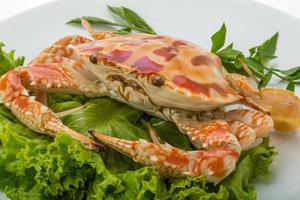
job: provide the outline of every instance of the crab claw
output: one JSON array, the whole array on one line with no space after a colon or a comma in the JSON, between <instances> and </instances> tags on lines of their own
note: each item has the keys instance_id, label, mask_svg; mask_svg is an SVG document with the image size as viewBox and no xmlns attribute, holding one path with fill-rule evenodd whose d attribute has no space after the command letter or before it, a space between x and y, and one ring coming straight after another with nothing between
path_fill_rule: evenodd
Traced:
<instances>
[{"instance_id":1,"label":"crab claw","mask_svg":"<svg viewBox=\"0 0 300 200\"><path fill-rule=\"evenodd\" d=\"M200 150L196 151L185 151L172 146L168 144L156 144L143 140L130 141L109 136L89 130L91 134L105 144L125 155L126 155L132 158L137 162L146 165L154 167L163 175L171 177L198 176L202 175L205 176L207 181L217 183L219 182L235 169L236 160L239 158L239 154L231 149L227 148L220 148L209 151L204 151Z\"/></svg>"},{"instance_id":2,"label":"crab claw","mask_svg":"<svg viewBox=\"0 0 300 200\"><path fill-rule=\"evenodd\" d=\"M300 99L293 92L286 90L282 89L270 88L265 88L261 90L261 97L260 104L264 106L269 112L275 124L275 129L281 132L286 132L293 131L299 128L300 126Z\"/></svg>"},{"instance_id":3,"label":"crab claw","mask_svg":"<svg viewBox=\"0 0 300 200\"><path fill-rule=\"evenodd\" d=\"M298 97L292 92L287 90L274 88L264 88L260 91L254 87L247 81L246 77L239 74L227 73L226 76L232 87L238 91L244 98L244 102L245 104L260 110L267 113L270 113L275 125L275 129L281 132L286 132L293 131L300 127L300 101Z\"/></svg>"}]
</instances>

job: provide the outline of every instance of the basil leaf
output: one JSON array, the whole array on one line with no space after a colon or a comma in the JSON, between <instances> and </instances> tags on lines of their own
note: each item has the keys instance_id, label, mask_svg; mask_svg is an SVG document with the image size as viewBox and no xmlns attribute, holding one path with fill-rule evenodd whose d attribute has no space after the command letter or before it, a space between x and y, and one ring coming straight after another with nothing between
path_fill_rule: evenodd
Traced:
<instances>
[{"instance_id":1,"label":"basil leaf","mask_svg":"<svg viewBox=\"0 0 300 200\"><path fill-rule=\"evenodd\" d=\"M267 86L271 79L273 74L272 71L270 71L266 74L265 78L266 76L266 78L261 79L258 86L259 89Z\"/></svg>"},{"instance_id":2,"label":"basil leaf","mask_svg":"<svg viewBox=\"0 0 300 200\"><path fill-rule=\"evenodd\" d=\"M216 52L223 47L225 43L226 33L226 27L225 23L223 23L220 29L220 30L213 34L213 36L211 38L212 43L211 52L215 53Z\"/></svg>"},{"instance_id":3,"label":"basil leaf","mask_svg":"<svg viewBox=\"0 0 300 200\"><path fill-rule=\"evenodd\" d=\"M250 57L251 57L256 53L258 46L254 46L256 47L253 47L249 49Z\"/></svg>"},{"instance_id":4,"label":"basil leaf","mask_svg":"<svg viewBox=\"0 0 300 200\"><path fill-rule=\"evenodd\" d=\"M83 16L82 18L86 20L92 24L105 25L124 27L124 28L115 32L118 34L127 34L131 32L131 30L138 30L136 31L152 34L156 34L156 33L150 25L148 25L144 19L131 9L124 7L119 7L107 6L109 10L113 13L117 15L126 22L126 24L122 24L115 22L96 17L88 16ZM76 18L67 22L67 24L81 24L81 18Z\"/></svg>"},{"instance_id":5,"label":"basil leaf","mask_svg":"<svg viewBox=\"0 0 300 200\"><path fill-rule=\"evenodd\" d=\"M225 48L215 53L218 55L218 56L226 60L237 60L238 58L238 57L242 56L242 52L237 50L233 49L233 45L232 43Z\"/></svg>"},{"instance_id":6,"label":"basil leaf","mask_svg":"<svg viewBox=\"0 0 300 200\"><path fill-rule=\"evenodd\" d=\"M286 89L292 91L296 90L295 89L295 85L293 81L290 81L288 84Z\"/></svg>"},{"instance_id":7,"label":"basil leaf","mask_svg":"<svg viewBox=\"0 0 300 200\"><path fill-rule=\"evenodd\" d=\"M135 12L132 10L128 8L124 7L122 7L124 13L129 23L136 29L143 32L152 34L156 34L156 33L151 26L147 24L145 20Z\"/></svg>"},{"instance_id":8,"label":"basil leaf","mask_svg":"<svg viewBox=\"0 0 300 200\"><path fill-rule=\"evenodd\" d=\"M244 56L241 51L239 51L233 48L233 42L226 47L224 49L220 50L215 53L217 55L221 58L222 63L227 72L233 73L237 73L245 75L248 75L246 71L244 70L242 66L239 62L238 59L240 58L244 59Z\"/></svg>"},{"instance_id":9,"label":"basil leaf","mask_svg":"<svg viewBox=\"0 0 300 200\"><path fill-rule=\"evenodd\" d=\"M293 80L299 80L300 78L300 73L299 73L295 75L290 79Z\"/></svg>"},{"instance_id":10,"label":"basil leaf","mask_svg":"<svg viewBox=\"0 0 300 200\"><path fill-rule=\"evenodd\" d=\"M89 16L83 16L82 18L88 21L89 23L94 24L103 25L107 25L120 26L120 24L115 23L101 18ZM67 24L81 24L81 18L77 18L73 19L67 22Z\"/></svg>"},{"instance_id":11,"label":"basil leaf","mask_svg":"<svg viewBox=\"0 0 300 200\"><path fill-rule=\"evenodd\" d=\"M128 20L126 16L122 7L117 7L109 6L109 5L107 6L110 11L115 14L119 16L119 17L127 22L128 22Z\"/></svg>"},{"instance_id":12,"label":"basil leaf","mask_svg":"<svg viewBox=\"0 0 300 200\"><path fill-rule=\"evenodd\" d=\"M265 63L272 59L276 58L276 56L274 56L276 49L278 38L279 35L277 31L271 38L270 38L256 48L255 57L258 60L263 63ZM254 50L253 47L250 53L251 54L252 52L252 55Z\"/></svg>"},{"instance_id":13,"label":"basil leaf","mask_svg":"<svg viewBox=\"0 0 300 200\"><path fill-rule=\"evenodd\" d=\"M254 58L248 57L247 59L246 57L246 62L248 66L251 66L251 68L255 69L260 72L262 73L264 72L264 68L263 64Z\"/></svg>"},{"instance_id":14,"label":"basil leaf","mask_svg":"<svg viewBox=\"0 0 300 200\"><path fill-rule=\"evenodd\" d=\"M226 71L230 73L237 73L237 71L238 71L242 68L241 65L237 65L236 63L230 62L222 61L222 64Z\"/></svg>"},{"instance_id":15,"label":"basil leaf","mask_svg":"<svg viewBox=\"0 0 300 200\"><path fill-rule=\"evenodd\" d=\"M1 75L5 73L11 69L15 68L16 67L23 65L25 60L25 57L22 56L15 58L15 50L12 50L8 52L3 51L4 43L0 42L0 75Z\"/></svg>"},{"instance_id":16,"label":"basil leaf","mask_svg":"<svg viewBox=\"0 0 300 200\"><path fill-rule=\"evenodd\" d=\"M121 35L125 35L131 33L131 28L123 28L125 29L121 29L115 32L116 33Z\"/></svg>"},{"instance_id":17,"label":"basil leaf","mask_svg":"<svg viewBox=\"0 0 300 200\"><path fill-rule=\"evenodd\" d=\"M79 18L76 18L72 19L65 23L68 24L81 24L81 19Z\"/></svg>"}]
</instances>

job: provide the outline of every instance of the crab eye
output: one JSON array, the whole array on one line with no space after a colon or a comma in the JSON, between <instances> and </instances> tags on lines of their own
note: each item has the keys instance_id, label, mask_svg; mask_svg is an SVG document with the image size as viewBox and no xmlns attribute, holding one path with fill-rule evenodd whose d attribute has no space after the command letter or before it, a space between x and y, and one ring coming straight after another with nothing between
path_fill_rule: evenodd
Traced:
<instances>
[{"instance_id":1,"label":"crab eye","mask_svg":"<svg viewBox=\"0 0 300 200\"><path fill-rule=\"evenodd\" d=\"M151 83L155 86L160 87L164 84L165 79L162 75L156 74L150 77L152 78L150 79Z\"/></svg>"},{"instance_id":2,"label":"crab eye","mask_svg":"<svg viewBox=\"0 0 300 200\"><path fill-rule=\"evenodd\" d=\"M92 54L91 54L89 58L90 62L94 64L98 64L98 58L97 60L98 54L96 53Z\"/></svg>"}]
</instances>

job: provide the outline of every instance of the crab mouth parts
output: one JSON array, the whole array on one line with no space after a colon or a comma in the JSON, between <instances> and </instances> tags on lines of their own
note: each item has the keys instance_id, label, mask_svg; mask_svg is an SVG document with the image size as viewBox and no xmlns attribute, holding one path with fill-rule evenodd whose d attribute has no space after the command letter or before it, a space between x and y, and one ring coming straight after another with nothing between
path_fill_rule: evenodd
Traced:
<instances>
[{"instance_id":1,"label":"crab mouth parts","mask_svg":"<svg viewBox=\"0 0 300 200\"><path fill-rule=\"evenodd\" d=\"M107 86L108 91L107 92L107 96L112 97L110 98L115 99L134 107L140 110L142 110L146 112L151 113L158 111L161 106L156 105L150 98L147 93L146 91L136 80L124 77L123 75L116 74L112 74L107 76L106 75L105 83Z\"/></svg>"},{"instance_id":2,"label":"crab mouth parts","mask_svg":"<svg viewBox=\"0 0 300 200\"><path fill-rule=\"evenodd\" d=\"M144 98L148 97L146 92L145 92L144 88L140 86L140 84L136 81L132 79L126 79L124 76L116 74L112 74L107 76L106 79L107 84L112 86L110 88L118 95L128 102L129 104L130 102L130 97L132 97L134 95L142 95L146 97Z\"/></svg>"},{"instance_id":3,"label":"crab mouth parts","mask_svg":"<svg viewBox=\"0 0 300 200\"><path fill-rule=\"evenodd\" d=\"M111 82L115 82L116 81L120 83L124 88L126 87L130 87L134 89L136 91L142 94L147 95L143 87L141 87L139 83L136 83L138 82L132 79L126 79L124 76L120 75L114 74L112 75L108 75L106 79Z\"/></svg>"}]
</instances>

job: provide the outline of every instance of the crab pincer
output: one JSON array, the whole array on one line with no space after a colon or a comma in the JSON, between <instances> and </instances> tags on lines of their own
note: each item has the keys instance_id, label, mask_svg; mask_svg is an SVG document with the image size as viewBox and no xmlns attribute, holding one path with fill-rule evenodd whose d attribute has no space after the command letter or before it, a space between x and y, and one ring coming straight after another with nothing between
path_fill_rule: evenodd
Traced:
<instances>
[{"instance_id":1,"label":"crab pincer","mask_svg":"<svg viewBox=\"0 0 300 200\"><path fill-rule=\"evenodd\" d=\"M269 114L274 122L275 129L281 132L288 132L293 131L300 128L300 100L292 91L276 88L263 88L259 90L251 85L244 76L237 74L230 73L226 73L226 77L230 83L232 87L238 91L244 98L243 103L259 110L263 113Z\"/></svg>"},{"instance_id":2,"label":"crab pincer","mask_svg":"<svg viewBox=\"0 0 300 200\"><path fill-rule=\"evenodd\" d=\"M103 143L138 162L142 164L154 167L163 175L173 177L197 176L204 175L207 181L217 183L222 180L235 169L236 163L239 158L241 149L237 140L230 132L228 125L224 122L220 121L216 121L210 125L205 124L205 129L209 126L224 125L221 129L217 129L210 131L208 135L202 140L205 147L201 150L191 151L185 151L166 143L164 144L152 143L142 139L133 141L116 138L104 134L89 130L91 134Z\"/></svg>"}]
</instances>

